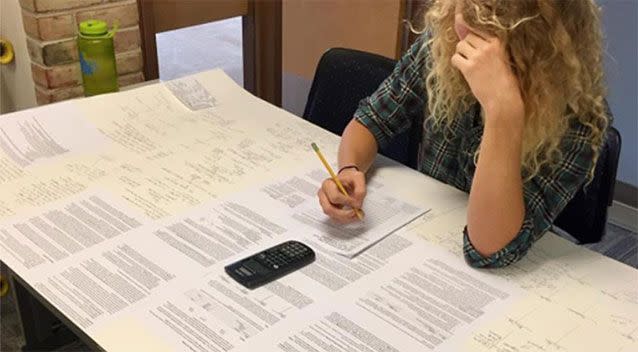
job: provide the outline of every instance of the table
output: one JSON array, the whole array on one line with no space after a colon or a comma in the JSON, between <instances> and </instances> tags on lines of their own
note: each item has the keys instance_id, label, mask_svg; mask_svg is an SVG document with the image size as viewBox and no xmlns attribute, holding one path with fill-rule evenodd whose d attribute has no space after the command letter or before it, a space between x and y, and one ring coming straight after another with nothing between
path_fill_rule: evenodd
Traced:
<instances>
[{"instance_id":1,"label":"table","mask_svg":"<svg viewBox=\"0 0 638 352\"><path fill-rule=\"evenodd\" d=\"M352 261L323 250L314 264L260 291L245 291L224 280L222 265L282 239L293 222L280 214L281 203L295 210L315 177L310 170L320 166L309 148L310 140L318 143L328 158L335 161L339 138L244 92L220 71L209 71L171 82L19 112L3 117L0 160L0 251L2 261L12 269L18 295L37 298L21 305L22 317L30 316L25 310L49 309L92 348L111 350L251 350L252 345L268 350L300 350L311 343L349 350L429 350L540 351L554 350L629 351L638 348L638 271L548 233L537 242L526 258L508 268L481 271L468 268L462 260L461 231L465 221L467 194L380 156L370 177L370 189L383 189L397 198L431 210ZM50 344L34 320L24 319L27 340ZM318 248L322 237L304 237Z\"/></svg>"}]
</instances>

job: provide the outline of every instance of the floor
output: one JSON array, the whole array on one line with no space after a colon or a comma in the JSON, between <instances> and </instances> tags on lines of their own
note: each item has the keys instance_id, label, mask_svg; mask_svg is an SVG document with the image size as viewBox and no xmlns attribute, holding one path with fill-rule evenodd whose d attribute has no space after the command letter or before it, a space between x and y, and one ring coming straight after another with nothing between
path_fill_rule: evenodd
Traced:
<instances>
[{"instance_id":1,"label":"floor","mask_svg":"<svg viewBox=\"0 0 638 352\"><path fill-rule=\"evenodd\" d=\"M160 79L164 81L215 68L221 68L237 83L243 87L242 27L242 21L240 17L229 19L157 34L157 44ZM284 109L299 116L303 113L311 83L308 79L284 71L282 79L282 104Z\"/></svg>"},{"instance_id":2,"label":"floor","mask_svg":"<svg viewBox=\"0 0 638 352\"><path fill-rule=\"evenodd\" d=\"M602 241L595 243L581 245L584 247L631 266L638 269L638 237L637 233L612 224L607 224L607 231ZM573 242L577 242L572 237L567 234L561 233L559 235Z\"/></svg>"},{"instance_id":3,"label":"floor","mask_svg":"<svg viewBox=\"0 0 638 352\"><path fill-rule=\"evenodd\" d=\"M158 34L157 40L160 74L160 79L167 80L210 69L220 67L239 84L243 84L241 45L241 21L237 18ZM634 267L638 268L638 234L614 225L609 224L607 228L607 234L602 242L583 246ZM23 339L12 296L8 295L0 299L0 351L18 351L23 343ZM306 92L301 92L297 89L287 89L286 84L298 85L299 82L288 80L284 76L283 99L286 107L286 91L293 91L287 104L293 113L297 112L305 103ZM88 350L86 346L79 342L65 347L59 351L83 351ZM573 241L569 235L564 234L561 236Z\"/></svg>"},{"instance_id":4,"label":"floor","mask_svg":"<svg viewBox=\"0 0 638 352\"><path fill-rule=\"evenodd\" d=\"M160 33L156 36L160 79L164 81L215 68L221 68L236 82L243 86L242 30L242 21L240 17Z\"/></svg>"}]
</instances>

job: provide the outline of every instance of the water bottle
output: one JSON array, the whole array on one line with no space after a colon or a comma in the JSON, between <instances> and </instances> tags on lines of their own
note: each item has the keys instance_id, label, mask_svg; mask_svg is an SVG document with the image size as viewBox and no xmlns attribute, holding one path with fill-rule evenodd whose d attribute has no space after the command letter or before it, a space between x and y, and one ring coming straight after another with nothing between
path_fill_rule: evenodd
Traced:
<instances>
[{"instance_id":1,"label":"water bottle","mask_svg":"<svg viewBox=\"0 0 638 352\"><path fill-rule=\"evenodd\" d=\"M118 92L117 74L115 57L113 39L116 29L116 27L109 31L105 21L91 19L81 22L79 26L78 45L85 97L110 92Z\"/></svg>"}]
</instances>

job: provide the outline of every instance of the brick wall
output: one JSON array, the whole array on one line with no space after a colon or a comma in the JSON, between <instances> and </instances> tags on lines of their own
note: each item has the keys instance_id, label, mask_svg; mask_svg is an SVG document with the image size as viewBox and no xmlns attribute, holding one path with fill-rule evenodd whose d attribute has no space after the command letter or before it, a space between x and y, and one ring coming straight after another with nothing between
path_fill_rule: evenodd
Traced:
<instances>
[{"instance_id":1,"label":"brick wall","mask_svg":"<svg viewBox=\"0 0 638 352\"><path fill-rule=\"evenodd\" d=\"M83 95L82 79L78 55L77 40L78 24L87 19L104 19L111 28L115 20L119 22L119 29L114 38L119 87L142 82L144 78L142 73L143 63L141 48L137 0L20 0L24 25L27 36L27 46L31 59L32 76L35 83L36 98L39 105L77 97Z\"/></svg>"}]
</instances>

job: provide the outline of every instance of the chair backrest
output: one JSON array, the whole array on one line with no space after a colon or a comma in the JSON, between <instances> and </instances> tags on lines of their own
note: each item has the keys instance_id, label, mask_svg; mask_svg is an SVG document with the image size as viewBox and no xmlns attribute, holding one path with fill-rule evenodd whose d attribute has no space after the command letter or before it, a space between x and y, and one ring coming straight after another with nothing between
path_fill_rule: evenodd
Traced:
<instances>
[{"instance_id":1,"label":"chair backrest","mask_svg":"<svg viewBox=\"0 0 638 352\"><path fill-rule=\"evenodd\" d=\"M621 138L619 132L613 127L609 127L606 138L594 171L594 176L591 183L580 189L555 220L554 225L565 231L582 243L591 243L600 241L605 232L608 208L613 202L614 189L621 145Z\"/></svg>"},{"instance_id":2,"label":"chair backrest","mask_svg":"<svg viewBox=\"0 0 638 352\"><path fill-rule=\"evenodd\" d=\"M348 49L335 48L328 51L320 59L311 88L303 117L308 120L332 132L340 135L358 107L359 101L373 93L381 83L392 71L396 61L374 54ZM598 160L593 179L586 187L580 190L557 217L554 224L574 237L581 243L590 243L600 241L605 232L608 206L612 203L621 142L620 136L616 128L610 127ZM396 137L389 146L379 151L384 155L413 168L417 168L418 149L421 139L421 126L416 126Z\"/></svg>"},{"instance_id":3,"label":"chair backrest","mask_svg":"<svg viewBox=\"0 0 638 352\"><path fill-rule=\"evenodd\" d=\"M397 61L382 56L350 49L334 48L324 53L318 64L304 111L303 118L336 134L341 135L346 126L350 121L361 100L369 96L378 88L382 81L390 75ZM416 168L416 151L419 138L412 138L413 132L407 132L395 138L387 147L382 148L379 152L386 156L411 167ZM416 146L411 145L416 142Z\"/></svg>"}]
</instances>

